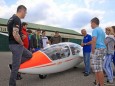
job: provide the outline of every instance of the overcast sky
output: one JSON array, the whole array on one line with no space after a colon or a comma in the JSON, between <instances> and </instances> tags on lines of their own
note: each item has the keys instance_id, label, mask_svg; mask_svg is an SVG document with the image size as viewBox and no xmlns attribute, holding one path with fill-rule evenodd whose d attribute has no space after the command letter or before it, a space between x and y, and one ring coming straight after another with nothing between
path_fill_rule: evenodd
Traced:
<instances>
[{"instance_id":1,"label":"overcast sky","mask_svg":"<svg viewBox=\"0 0 115 86\"><path fill-rule=\"evenodd\" d=\"M91 33L92 31L91 27L90 26L90 21L93 17L97 17L100 19L101 25L100 25L103 29L108 26L115 25L115 0L0 0L0 18L4 18L8 19L9 18L14 14L16 13L16 10L17 6L22 4L26 6L28 10L27 13L27 15L23 21L27 21L28 22L40 24L54 26L65 28L72 29L79 32L83 28L87 29L88 33Z\"/></svg>"}]
</instances>

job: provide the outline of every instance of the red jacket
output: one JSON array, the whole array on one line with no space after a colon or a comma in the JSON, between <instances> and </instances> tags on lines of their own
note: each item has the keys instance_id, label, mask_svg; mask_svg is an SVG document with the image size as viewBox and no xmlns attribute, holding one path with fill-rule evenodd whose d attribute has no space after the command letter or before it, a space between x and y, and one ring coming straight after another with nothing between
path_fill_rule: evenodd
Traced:
<instances>
[{"instance_id":1,"label":"red jacket","mask_svg":"<svg viewBox=\"0 0 115 86\"><path fill-rule=\"evenodd\" d=\"M28 35L26 29L24 28L22 28L22 34L26 36L25 38L22 38L23 44L24 42L24 47L28 49L29 45Z\"/></svg>"}]
</instances>

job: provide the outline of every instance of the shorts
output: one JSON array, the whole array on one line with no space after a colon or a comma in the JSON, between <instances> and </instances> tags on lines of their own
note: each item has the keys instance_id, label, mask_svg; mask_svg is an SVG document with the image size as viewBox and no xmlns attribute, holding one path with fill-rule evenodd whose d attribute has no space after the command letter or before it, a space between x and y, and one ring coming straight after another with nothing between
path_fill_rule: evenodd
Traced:
<instances>
[{"instance_id":1,"label":"shorts","mask_svg":"<svg viewBox=\"0 0 115 86\"><path fill-rule=\"evenodd\" d=\"M92 68L94 72L98 72L103 71L103 59L105 55L106 49L95 49L95 53L91 55L91 59L92 57L91 61L92 59L91 64Z\"/></svg>"}]
</instances>

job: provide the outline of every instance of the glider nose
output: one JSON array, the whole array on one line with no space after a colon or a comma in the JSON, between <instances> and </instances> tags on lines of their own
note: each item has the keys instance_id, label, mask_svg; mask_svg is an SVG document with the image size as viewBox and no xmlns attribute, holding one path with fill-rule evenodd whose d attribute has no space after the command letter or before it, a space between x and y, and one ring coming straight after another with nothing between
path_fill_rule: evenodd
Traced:
<instances>
[{"instance_id":1,"label":"glider nose","mask_svg":"<svg viewBox=\"0 0 115 86\"><path fill-rule=\"evenodd\" d=\"M39 51L38 51L34 53L33 52L32 58L29 60L20 65L20 69L28 68L38 66L45 64L52 62L51 61L48 56L46 56L43 52Z\"/></svg>"}]
</instances>

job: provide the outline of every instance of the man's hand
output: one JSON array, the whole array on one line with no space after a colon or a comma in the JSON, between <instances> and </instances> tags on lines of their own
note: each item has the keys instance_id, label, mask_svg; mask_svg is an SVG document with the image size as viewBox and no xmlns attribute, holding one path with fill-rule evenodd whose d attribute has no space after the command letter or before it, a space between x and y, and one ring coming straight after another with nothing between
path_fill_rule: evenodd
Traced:
<instances>
[{"instance_id":1,"label":"man's hand","mask_svg":"<svg viewBox=\"0 0 115 86\"><path fill-rule=\"evenodd\" d=\"M95 52L95 50L92 50L92 54L96 53Z\"/></svg>"},{"instance_id":2,"label":"man's hand","mask_svg":"<svg viewBox=\"0 0 115 86\"><path fill-rule=\"evenodd\" d=\"M83 48L84 44L84 43L82 43L81 45Z\"/></svg>"}]
</instances>

